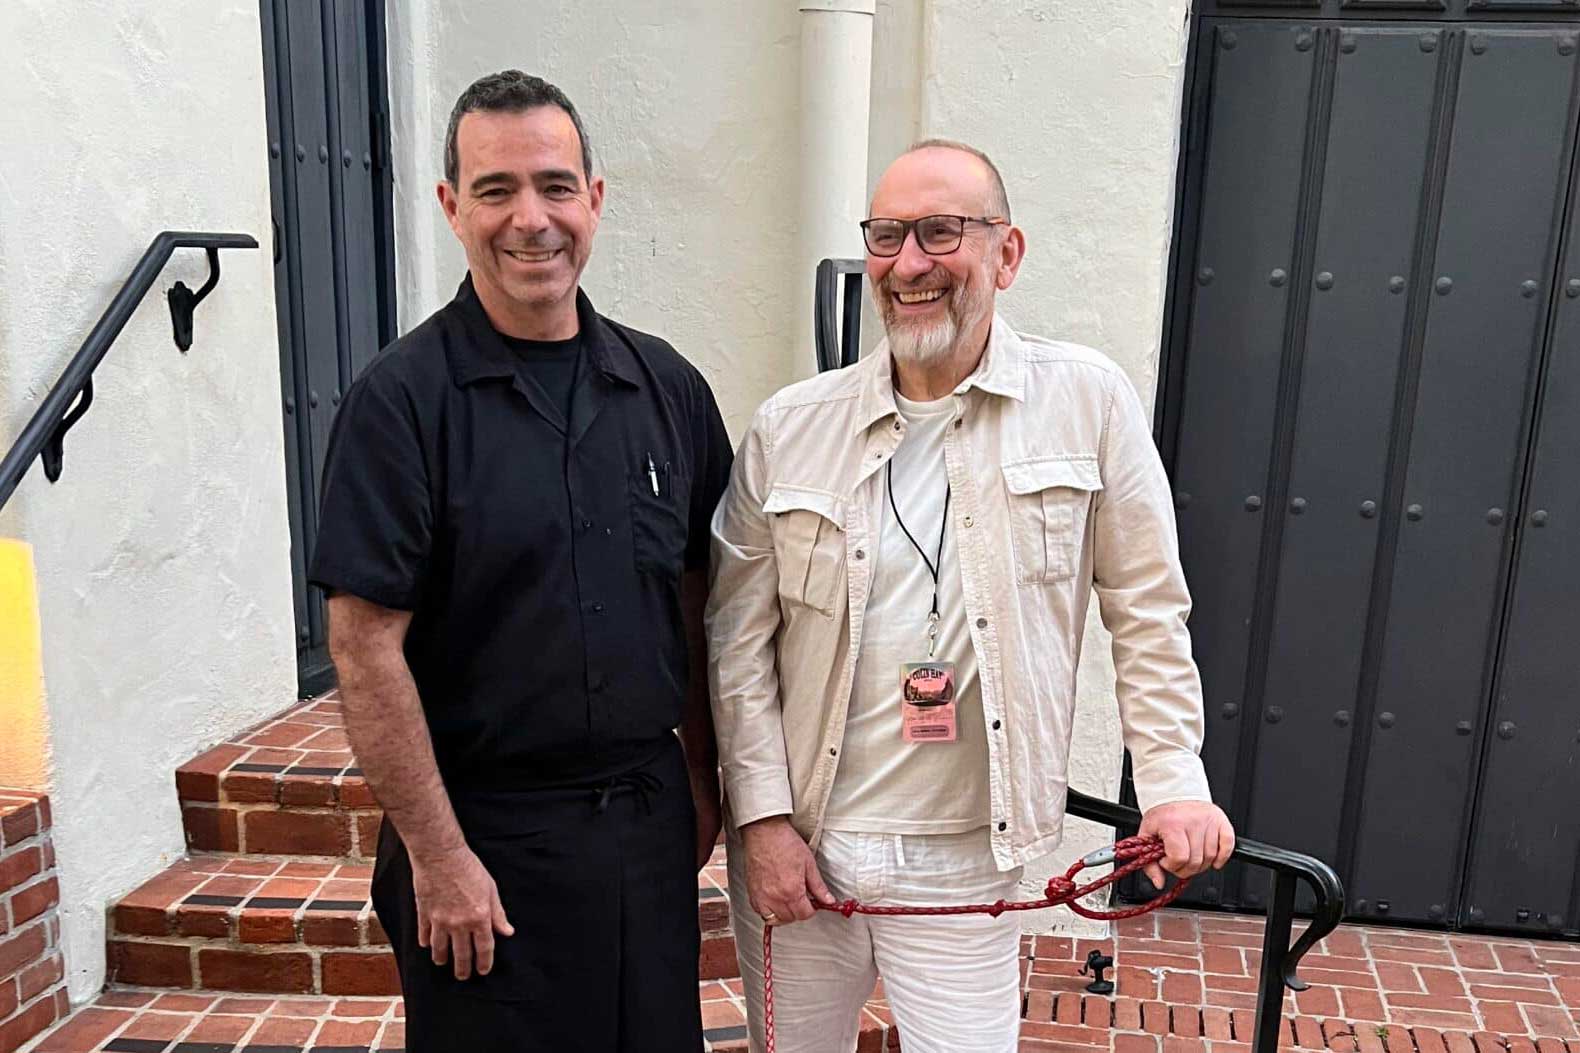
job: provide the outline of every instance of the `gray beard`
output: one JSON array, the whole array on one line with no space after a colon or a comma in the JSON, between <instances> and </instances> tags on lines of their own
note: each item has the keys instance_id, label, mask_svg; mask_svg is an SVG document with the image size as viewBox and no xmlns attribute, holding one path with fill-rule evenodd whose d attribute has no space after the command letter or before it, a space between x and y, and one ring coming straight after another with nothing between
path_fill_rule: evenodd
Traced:
<instances>
[{"instance_id":1,"label":"gray beard","mask_svg":"<svg viewBox=\"0 0 1580 1053\"><path fill-rule=\"evenodd\" d=\"M906 364L924 367L947 359L956 349L961 338L973 329L987 310L988 298L981 289L971 289L959 284L952 290L946 318L935 324L925 325L895 324L889 295L890 290L886 281L885 286L876 293L892 357Z\"/></svg>"}]
</instances>

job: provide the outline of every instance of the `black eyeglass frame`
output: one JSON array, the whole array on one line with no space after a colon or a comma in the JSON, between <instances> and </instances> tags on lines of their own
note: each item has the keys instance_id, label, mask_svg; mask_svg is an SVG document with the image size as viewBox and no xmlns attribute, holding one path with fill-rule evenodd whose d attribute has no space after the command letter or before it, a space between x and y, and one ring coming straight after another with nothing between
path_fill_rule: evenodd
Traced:
<instances>
[{"instance_id":1,"label":"black eyeglass frame","mask_svg":"<svg viewBox=\"0 0 1580 1053\"><path fill-rule=\"evenodd\" d=\"M967 223L979 223L987 226L1008 225L1009 221L1001 217L983 217L948 214L934 214L910 220L905 220L889 217L871 217L860 222L866 249L869 254L878 258L893 258L902 252L906 239L912 236L917 225L931 220L950 219L960 222L959 236L952 247L946 250L931 250L924 245L920 236L916 236L916 243L924 254L935 256L949 255L959 250L964 238ZM870 234L870 225L877 222L901 224L901 236L895 251L891 253L883 253L873 250Z\"/></svg>"}]
</instances>

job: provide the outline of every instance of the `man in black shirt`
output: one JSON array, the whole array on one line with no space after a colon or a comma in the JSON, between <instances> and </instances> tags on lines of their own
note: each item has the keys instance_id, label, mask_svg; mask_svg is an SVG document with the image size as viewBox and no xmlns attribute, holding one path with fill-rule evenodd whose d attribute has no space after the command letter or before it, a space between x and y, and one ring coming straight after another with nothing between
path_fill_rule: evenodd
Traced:
<instances>
[{"instance_id":1,"label":"man in black shirt","mask_svg":"<svg viewBox=\"0 0 1580 1053\"><path fill-rule=\"evenodd\" d=\"M665 342L599 316L578 286L604 202L578 115L558 88L514 70L482 78L459 98L450 120L439 203L466 252L470 272L452 302L383 352L349 391L335 423L324 475L320 532L310 577L329 592L330 636L352 746L386 813L374 879L374 905L398 957L411 1052L697 1053L701 1046L694 873L706 860L719 830L719 795L702 638L710 516L729 475L730 446L706 380Z\"/></svg>"}]
</instances>

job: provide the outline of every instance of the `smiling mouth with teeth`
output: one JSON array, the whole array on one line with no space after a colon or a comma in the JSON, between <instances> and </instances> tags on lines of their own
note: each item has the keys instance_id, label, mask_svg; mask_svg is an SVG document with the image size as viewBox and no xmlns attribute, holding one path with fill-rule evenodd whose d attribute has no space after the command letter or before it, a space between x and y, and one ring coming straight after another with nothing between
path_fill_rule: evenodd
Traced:
<instances>
[{"instance_id":1,"label":"smiling mouth with teeth","mask_svg":"<svg viewBox=\"0 0 1580 1053\"><path fill-rule=\"evenodd\" d=\"M556 249L544 252L530 252L515 250L506 250L507 255L520 261L531 263L537 263L546 262L553 258L560 251Z\"/></svg>"},{"instance_id":2,"label":"smiling mouth with teeth","mask_svg":"<svg viewBox=\"0 0 1580 1053\"><path fill-rule=\"evenodd\" d=\"M946 291L944 288L909 292L899 292L895 294L900 303L910 305L931 302L942 298Z\"/></svg>"}]
</instances>

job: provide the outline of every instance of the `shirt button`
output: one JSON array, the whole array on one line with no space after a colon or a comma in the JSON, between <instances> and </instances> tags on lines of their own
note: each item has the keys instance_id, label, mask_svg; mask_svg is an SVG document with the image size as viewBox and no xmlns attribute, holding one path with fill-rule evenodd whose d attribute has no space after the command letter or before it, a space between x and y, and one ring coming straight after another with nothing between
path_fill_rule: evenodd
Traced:
<instances>
[{"instance_id":1,"label":"shirt button","mask_svg":"<svg viewBox=\"0 0 1580 1053\"><path fill-rule=\"evenodd\" d=\"M831 757L837 756L837 748L830 748L829 753Z\"/></svg>"},{"instance_id":2,"label":"shirt button","mask_svg":"<svg viewBox=\"0 0 1580 1053\"><path fill-rule=\"evenodd\" d=\"M593 524L590 520L584 519L581 524L584 530L591 528Z\"/></svg>"},{"instance_id":3,"label":"shirt button","mask_svg":"<svg viewBox=\"0 0 1580 1053\"><path fill-rule=\"evenodd\" d=\"M958 429L962 426L963 422L963 418L957 418L954 422L954 428Z\"/></svg>"},{"instance_id":4,"label":"shirt button","mask_svg":"<svg viewBox=\"0 0 1580 1053\"><path fill-rule=\"evenodd\" d=\"M978 618L975 623L978 628L986 628L988 624L987 618Z\"/></svg>"},{"instance_id":5,"label":"shirt button","mask_svg":"<svg viewBox=\"0 0 1580 1053\"><path fill-rule=\"evenodd\" d=\"M603 603L594 603L592 606L592 610L596 613L603 613L605 608Z\"/></svg>"},{"instance_id":6,"label":"shirt button","mask_svg":"<svg viewBox=\"0 0 1580 1053\"><path fill-rule=\"evenodd\" d=\"M900 420L897 418L894 422L893 426L895 431L901 430L902 426Z\"/></svg>"},{"instance_id":7,"label":"shirt button","mask_svg":"<svg viewBox=\"0 0 1580 1053\"><path fill-rule=\"evenodd\" d=\"M855 558L858 560L863 560L865 556L864 550L858 549L855 553Z\"/></svg>"},{"instance_id":8,"label":"shirt button","mask_svg":"<svg viewBox=\"0 0 1580 1053\"><path fill-rule=\"evenodd\" d=\"M965 516L963 521L965 527L969 528L973 526L973 517L969 515Z\"/></svg>"},{"instance_id":9,"label":"shirt button","mask_svg":"<svg viewBox=\"0 0 1580 1053\"><path fill-rule=\"evenodd\" d=\"M1001 726L1001 721L995 719L992 724L992 730L1000 730Z\"/></svg>"},{"instance_id":10,"label":"shirt button","mask_svg":"<svg viewBox=\"0 0 1580 1053\"><path fill-rule=\"evenodd\" d=\"M1003 822L999 822L997 828L1000 832L1004 832L1007 828L1007 823Z\"/></svg>"}]
</instances>

